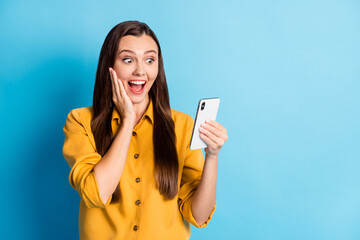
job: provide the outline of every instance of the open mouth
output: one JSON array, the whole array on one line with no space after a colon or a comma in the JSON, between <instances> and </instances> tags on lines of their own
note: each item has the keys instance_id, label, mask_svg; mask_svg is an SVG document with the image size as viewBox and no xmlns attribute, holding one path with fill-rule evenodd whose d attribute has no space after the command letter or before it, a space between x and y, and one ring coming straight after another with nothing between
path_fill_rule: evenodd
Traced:
<instances>
[{"instance_id":1,"label":"open mouth","mask_svg":"<svg viewBox=\"0 0 360 240\"><path fill-rule=\"evenodd\" d=\"M128 84L129 86L131 91L135 93L141 93L143 90L146 83L146 81L142 81L138 80L136 81L129 81Z\"/></svg>"}]
</instances>

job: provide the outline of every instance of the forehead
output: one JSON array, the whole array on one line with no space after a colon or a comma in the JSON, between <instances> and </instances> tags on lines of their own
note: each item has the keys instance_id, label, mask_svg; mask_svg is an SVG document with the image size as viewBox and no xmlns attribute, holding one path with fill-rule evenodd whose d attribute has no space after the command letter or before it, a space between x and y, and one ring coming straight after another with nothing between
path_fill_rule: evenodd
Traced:
<instances>
[{"instance_id":1,"label":"forehead","mask_svg":"<svg viewBox=\"0 0 360 240\"><path fill-rule=\"evenodd\" d=\"M156 43L153 38L147 35L143 34L144 35L138 36L128 35L121 38L119 43L118 52L125 49L130 50L138 54L142 54L147 51L151 50L155 50L157 54L158 52L158 48Z\"/></svg>"}]
</instances>

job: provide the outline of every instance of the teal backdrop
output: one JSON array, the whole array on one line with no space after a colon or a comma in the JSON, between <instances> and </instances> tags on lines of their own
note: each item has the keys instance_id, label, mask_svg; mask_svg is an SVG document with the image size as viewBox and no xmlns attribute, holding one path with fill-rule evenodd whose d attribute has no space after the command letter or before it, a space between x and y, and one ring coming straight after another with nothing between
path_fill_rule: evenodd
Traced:
<instances>
[{"instance_id":1,"label":"teal backdrop","mask_svg":"<svg viewBox=\"0 0 360 240\"><path fill-rule=\"evenodd\" d=\"M80 197L68 182L69 167L62 155L63 128L67 114L72 109L91 105L95 76L100 49L107 33L117 23L127 20L139 20L147 23L157 34L162 48L172 107L194 117L199 98L220 96L221 102L217 120L227 128L229 139L220 152L217 191L217 209L208 227L201 229L192 228L192 239L297 240L355 240L360 239L360 34L360 2L355 0L299 0L189 1L89 1L1 0L0 5L0 62L1 162L0 239L78 239L78 213Z\"/></svg>"}]
</instances>

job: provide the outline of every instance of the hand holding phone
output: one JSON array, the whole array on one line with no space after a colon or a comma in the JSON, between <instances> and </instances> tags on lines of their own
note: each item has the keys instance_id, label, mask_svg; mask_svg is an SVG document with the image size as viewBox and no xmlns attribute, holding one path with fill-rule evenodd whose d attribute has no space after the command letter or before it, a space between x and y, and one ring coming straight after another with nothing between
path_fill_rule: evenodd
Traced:
<instances>
[{"instance_id":1,"label":"hand holding phone","mask_svg":"<svg viewBox=\"0 0 360 240\"><path fill-rule=\"evenodd\" d=\"M205 120L211 120L215 121L216 119L217 114L220 102L220 98L208 98L206 99L202 99L200 100L198 105L196 117L193 129L190 145L190 149L193 150L201 148L206 148L207 144L200 138L199 128L201 124L205 122Z\"/></svg>"}]
</instances>

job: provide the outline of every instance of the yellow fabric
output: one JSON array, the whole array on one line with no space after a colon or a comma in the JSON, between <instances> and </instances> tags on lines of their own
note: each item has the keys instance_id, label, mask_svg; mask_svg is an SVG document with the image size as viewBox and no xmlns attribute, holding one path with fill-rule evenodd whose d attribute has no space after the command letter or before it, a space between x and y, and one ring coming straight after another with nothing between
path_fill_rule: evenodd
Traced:
<instances>
[{"instance_id":1,"label":"yellow fabric","mask_svg":"<svg viewBox=\"0 0 360 240\"><path fill-rule=\"evenodd\" d=\"M120 181L120 203L110 203L111 197L106 204L101 199L93 170L94 166L101 160L101 156L97 153L94 138L90 126L92 114L92 107L85 107L72 110L68 116L64 127L65 139L63 147L63 154L71 169L69 179L71 186L76 189L81 197L79 216L79 229L80 239L108 240L113 239L173 239L190 239L190 223L197 227L206 227L216 209L216 203L208 219L203 225L199 226L192 215L191 207L193 195L200 181L204 162L204 157L201 150L190 150L189 147L193 124L193 118L186 114L172 109L172 117L175 123L176 143L179 162L179 194L172 200L165 200L156 187L153 174L154 170L153 135L153 105L151 101L143 117L133 130L137 135L132 136L124 169ZM112 117L112 128L114 135L117 131L121 120L118 112L114 109ZM135 204L136 200L140 200L140 205ZM136 154L140 155L137 159L133 156ZM140 178L140 182L136 182L136 178ZM136 225L138 230L133 230Z\"/></svg>"}]
</instances>

